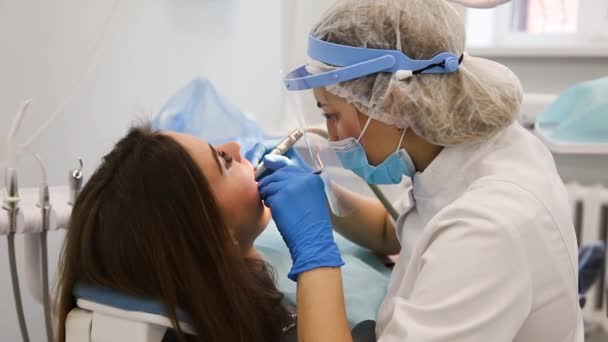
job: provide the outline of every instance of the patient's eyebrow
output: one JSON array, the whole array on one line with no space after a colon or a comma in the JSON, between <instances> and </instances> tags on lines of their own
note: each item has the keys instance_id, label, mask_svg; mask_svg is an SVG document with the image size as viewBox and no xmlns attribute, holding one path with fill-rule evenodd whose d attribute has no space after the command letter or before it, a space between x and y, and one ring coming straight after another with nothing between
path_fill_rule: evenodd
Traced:
<instances>
[{"instance_id":1,"label":"patient's eyebrow","mask_svg":"<svg viewBox=\"0 0 608 342\"><path fill-rule=\"evenodd\" d=\"M218 154L217 152L211 144L208 144L208 145L211 150L218 167L219 170L222 175L223 173L223 169L219 160Z\"/></svg>"}]
</instances>

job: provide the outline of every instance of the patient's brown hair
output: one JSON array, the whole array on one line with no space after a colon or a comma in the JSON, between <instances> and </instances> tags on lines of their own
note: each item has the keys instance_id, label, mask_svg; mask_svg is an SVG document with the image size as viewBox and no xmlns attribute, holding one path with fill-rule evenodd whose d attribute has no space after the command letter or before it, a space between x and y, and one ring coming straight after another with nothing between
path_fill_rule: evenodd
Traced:
<instances>
[{"instance_id":1,"label":"patient's brown hair","mask_svg":"<svg viewBox=\"0 0 608 342\"><path fill-rule=\"evenodd\" d=\"M221 216L207 180L185 149L171 138L144 126L132 129L104 158L79 195L74 206L61 256L58 289L58 341L65 341L65 319L75 304L71 289L79 282L101 287L117 289L132 295L158 299L162 301L181 341L187 339L176 321L176 308L184 309L200 341L277 341L289 318L286 310L281 304L283 296L275 287L270 269L262 262L243 258L239 253Z\"/></svg>"}]
</instances>

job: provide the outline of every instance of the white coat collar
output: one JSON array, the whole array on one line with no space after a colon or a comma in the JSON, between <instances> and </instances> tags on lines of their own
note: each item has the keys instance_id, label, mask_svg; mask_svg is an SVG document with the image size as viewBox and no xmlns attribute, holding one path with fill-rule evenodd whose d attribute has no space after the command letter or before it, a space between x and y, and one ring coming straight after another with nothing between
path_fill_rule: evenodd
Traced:
<instances>
[{"instance_id":1,"label":"white coat collar","mask_svg":"<svg viewBox=\"0 0 608 342\"><path fill-rule=\"evenodd\" d=\"M412 192L417 207L421 215L426 216L431 216L460 196L467 188L471 180L471 175L477 173L473 171L480 161L496 144L505 135L505 131L509 131L513 127L511 126L486 141L476 144L449 146L445 147L424 171L415 174L412 180L413 185Z\"/></svg>"}]
</instances>

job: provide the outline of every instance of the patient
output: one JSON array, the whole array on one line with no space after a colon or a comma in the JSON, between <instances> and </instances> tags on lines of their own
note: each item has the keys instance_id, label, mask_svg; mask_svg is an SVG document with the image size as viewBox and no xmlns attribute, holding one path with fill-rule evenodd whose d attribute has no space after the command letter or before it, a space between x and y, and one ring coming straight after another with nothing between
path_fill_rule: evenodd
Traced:
<instances>
[{"instance_id":1,"label":"patient","mask_svg":"<svg viewBox=\"0 0 608 342\"><path fill-rule=\"evenodd\" d=\"M240 157L239 145L235 143L213 146L195 137L172 132L156 132L145 126L133 128L104 158L79 195L73 209L60 263L58 295L59 341L65 340L65 318L76 303L71 293L76 282L105 288L118 289L128 294L162 300L174 327L175 338L182 342L189 339L176 322L176 308L181 308L188 316L199 341L281 341L292 338L283 333L284 328L292 326L293 320L284 304L283 295L276 289L271 269L258 255L252 244L269 222L270 216L260 199L251 163Z\"/></svg>"}]
</instances>

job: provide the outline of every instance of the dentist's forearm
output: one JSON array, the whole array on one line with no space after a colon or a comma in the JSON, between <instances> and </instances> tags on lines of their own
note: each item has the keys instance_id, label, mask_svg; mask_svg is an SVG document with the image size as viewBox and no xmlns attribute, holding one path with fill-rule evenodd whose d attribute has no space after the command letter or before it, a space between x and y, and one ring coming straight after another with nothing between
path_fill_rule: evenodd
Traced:
<instances>
[{"instance_id":1,"label":"dentist's forearm","mask_svg":"<svg viewBox=\"0 0 608 342\"><path fill-rule=\"evenodd\" d=\"M387 211L377 200L353 193L338 186L332 190L346 203L350 210L350 214L344 217L339 217L332 215L331 219L335 230L343 236L353 242L369 249L377 253L387 255L398 254L401 248L396 236L394 223Z\"/></svg>"},{"instance_id":2,"label":"dentist's forearm","mask_svg":"<svg viewBox=\"0 0 608 342\"><path fill-rule=\"evenodd\" d=\"M346 315L343 292L341 272L340 268L319 268L301 273L298 277L297 293L298 341L303 342L327 341L344 342L352 342L352 340Z\"/></svg>"}]
</instances>

